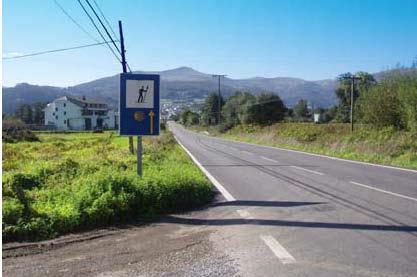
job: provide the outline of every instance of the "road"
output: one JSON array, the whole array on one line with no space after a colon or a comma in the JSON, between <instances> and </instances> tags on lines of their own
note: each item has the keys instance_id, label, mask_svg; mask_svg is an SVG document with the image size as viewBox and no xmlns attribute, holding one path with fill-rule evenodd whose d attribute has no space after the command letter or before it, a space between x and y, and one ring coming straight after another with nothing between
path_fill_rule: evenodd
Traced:
<instances>
[{"instance_id":1,"label":"road","mask_svg":"<svg viewBox=\"0 0 417 277\"><path fill-rule=\"evenodd\" d=\"M245 262L245 267L251 267L249 273L270 276L280 273L280 276L348 276L417 276L417 172L351 162L297 152L230 141L192 133L174 124L173 130L179 140L199 162L223 187L229 200L237 202L236 212L242 219L241 221L227 218L213 222L221 226L239 224L246 221L247 230L235 233L235 239L247 247L240 247L251 254ZM254 239L250 244L244 239Z\"/></svg>"},{"instance_id":2,"label":"road","mask_svg":"<svg viewBox=\"0 0 417 277\"><path fill-rule=\"evenodd\" d=\"M343 276L417 276L417 171L400 169L347 161L281 149L236 142L194 133L171 122L170 127L178 140L210 178L220 192L217 201L205 209L185 214L166 216L156 223L144 226L132 226L119 230L103 231L104 236L99 238L48 249L38 254L23 255L18 251L13 259L13 250L5 251L7 256L3 261L3 273L9 276L77 275L100 276Z\"/></svg>"}]
</instances>

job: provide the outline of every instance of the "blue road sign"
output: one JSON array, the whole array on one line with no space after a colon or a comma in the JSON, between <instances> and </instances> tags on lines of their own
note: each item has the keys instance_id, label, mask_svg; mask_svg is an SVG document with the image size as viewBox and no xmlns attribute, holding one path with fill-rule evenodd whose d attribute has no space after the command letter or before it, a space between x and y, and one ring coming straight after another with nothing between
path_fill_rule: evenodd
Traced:
<instances>
[{"instance_id":1,"label":"blue road sign","mask_svg":"<svg viewBox=\"0 0 417 277\"><path fill-rule=\"evenodd\" d=\"M128 74L124 73L120 75L120 96L119 101L120 105L119 134L121 135L132 136L136 135L141 136L150 136L159 135L160 116L160 95L159 91L160 87L160 76L151 74Z\"/></svg>"}]
</instances>

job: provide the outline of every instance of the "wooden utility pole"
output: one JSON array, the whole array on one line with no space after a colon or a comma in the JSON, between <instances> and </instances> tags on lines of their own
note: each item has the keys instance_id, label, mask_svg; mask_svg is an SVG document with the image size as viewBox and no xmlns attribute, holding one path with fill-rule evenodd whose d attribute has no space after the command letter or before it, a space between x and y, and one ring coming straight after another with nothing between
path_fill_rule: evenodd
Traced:
<instances>
[{"instance_id":1,"label":"wooden utility pole","mask_svg":"<svg viewBox=\"0 0 417 277\"><path fill-rule=\"evenodd\" d=\"M124 40L122 27L122 23L119 19L118 23L119 27L119 31L121 48L121 52L123 73L127 73L126 64L125 53ZM133 137L129 136L129 151L131 154L135 154L134 153ZM119 118L120 120L120 115ZM120 124L119 125L120 127Z\"/></svg>"},{"instance_id":2,"label":"wooden utility pole","mask_svg":"<svg viewBox=\"0 0 417 277\"><path fill-rule=\"evenodd\" d=\"M342 76L342 79L348 79L351 81L351 85L350 102L350 116L351 132L355 131L354 130L354 120L353 122L354 114L354 94L355 80L360 80L361 78L357 76L349 74L349 75Z\"/></svg>"},{"instance_id":3,"label":"wooden utility pole","mask_svg":"<svg viewBox=\"0 0 417 277\"><path fill-rule=\"evenodd\" d=\"M221 78L226 76L228 75L220 75L216 74L211 76L215 77L213 78L218 78L218 109L217 120L217 124L220 124L221 120L221 97L220 80Z\"/></svg>"}]
</instances>

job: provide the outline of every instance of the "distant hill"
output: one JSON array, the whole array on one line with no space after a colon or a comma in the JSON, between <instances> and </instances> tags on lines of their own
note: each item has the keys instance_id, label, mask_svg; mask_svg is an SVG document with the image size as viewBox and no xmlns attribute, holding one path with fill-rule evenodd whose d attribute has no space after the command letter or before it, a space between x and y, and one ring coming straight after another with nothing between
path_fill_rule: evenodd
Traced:
<instances>
[{"instance_id":1,"label":"distant hill","mask_svg":"<svg viewBox=\"0 0 417 277\"><path fill-rule=\"evenodd\" d=\"M225 77L222 81L222 93L227 96L238 90L242 90L249 91L254 94L258 94L263 91L270 91L278 94L284 101L288 105L294 105L301 97L313 102L315 106L327 107L336 103L336 98L334 92L337 85L336 80L307 81L302 79L281 77L273 78L266 78L260 77L245 79L233 79ZM9 114L14 112L19 105L27 103L29 104L41 101L50 101L58 97L65 95L85 96L99 100L103 100L116 107L117 106L119 89L119 76L116 75L108 77L102 78L89 82L66 88L30 85L25 83L19 84L14 87L3 87L3 112ZM160 74L161 78L161 98L166 99L190 101L194 99L200 99L206 97L210 92L217 91L217 81L209 74L202 73L188 67L179 67L179 68L157 72L151 72L137 71L134 73L153 73Z\"/></svg>"}]
</instances>

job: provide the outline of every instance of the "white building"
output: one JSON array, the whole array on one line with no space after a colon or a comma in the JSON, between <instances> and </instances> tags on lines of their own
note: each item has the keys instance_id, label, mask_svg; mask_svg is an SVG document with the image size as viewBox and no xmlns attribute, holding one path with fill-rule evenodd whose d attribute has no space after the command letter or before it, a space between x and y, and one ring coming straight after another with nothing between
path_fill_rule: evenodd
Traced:
<instances>
[{"instance_id":1,"label":"white building","mask_svg":"<svg viewBox=\"0 0 417 277\"><path fill-rule=\"evenodd\" d=\"M55 100L47 105L48 106L44 109L45 115L45 125L53 126L55 129L62 130L92 130L97 128L104 129L113 129L118 128L118 119L116 113L104 103L85 98L85 97L80 98L76 97L65 96Z\"/></svg>"},{"instance_id":2,"label":"white building","mask_svg":"<svg viewBox=\"0 0 417 277\"><path fill-rule=\"evenodd\" d=\"M321 113L314 113L314 123L321 123L323 119L323 114Z\"/></svg>"}]
</instances>

